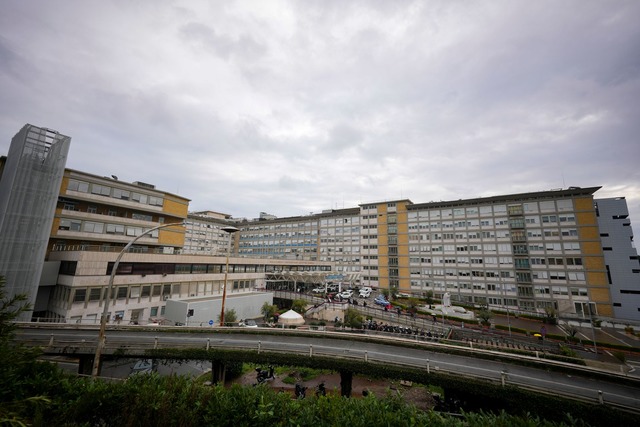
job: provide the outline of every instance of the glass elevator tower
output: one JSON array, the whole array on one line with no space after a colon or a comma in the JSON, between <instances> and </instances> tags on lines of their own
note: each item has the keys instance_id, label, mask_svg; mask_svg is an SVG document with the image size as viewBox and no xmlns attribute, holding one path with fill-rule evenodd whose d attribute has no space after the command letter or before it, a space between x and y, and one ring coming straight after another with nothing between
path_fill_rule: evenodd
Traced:
<instances>
[{"instance_id":1,"label":"glass elevator tower","mask_svg":"<svg viewBox=\"0 0 640 427\"><path fill-rule=\"evenodd\" d=\"M55 131L27 124L13 137L0 179L0 274L6 278L6 290L9 297L18 294L27 294L32 307L35 302L61 183L65 168L71 138ZM26 312L20 320L30 320L31 314Z\"/></svg>"}]
</instances>

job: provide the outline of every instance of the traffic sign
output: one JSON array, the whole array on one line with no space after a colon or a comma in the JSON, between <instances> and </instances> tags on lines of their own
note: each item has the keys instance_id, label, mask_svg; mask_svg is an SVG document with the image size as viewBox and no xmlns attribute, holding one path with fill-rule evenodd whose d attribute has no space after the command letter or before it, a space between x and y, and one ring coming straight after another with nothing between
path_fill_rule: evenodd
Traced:
<instances>
[{"instance_id":1,"label":"traffic sign","mask_svg":"<svg viewBox=\"0 0 640 427\"><path fill-rule=\"evenodd\" d=\"M211 326L213 325L214 321L213 320L209 320L208 324Z\"/></svg>"}]
</instances>

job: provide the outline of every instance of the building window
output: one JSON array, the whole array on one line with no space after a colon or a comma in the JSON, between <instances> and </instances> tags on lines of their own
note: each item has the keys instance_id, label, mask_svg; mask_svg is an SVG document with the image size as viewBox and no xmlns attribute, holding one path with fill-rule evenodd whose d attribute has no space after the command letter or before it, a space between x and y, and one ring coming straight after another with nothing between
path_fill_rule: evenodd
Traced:
<instances>
[{"instance_id":1,"label":"building window","mask_svg":"<svg viewBox=\"0 0 640 427\"><path fill-rule=\"evenodd\" d=\"M80 288L75 290L73 301L74 303L77 302L84 302L86 298L86 288Z\"/></svg>"},{"instance_id":2,"label":"building window","mask_svg":"<svg viewBox=\"0 0 640 427\"><path fill-rule=\"evenodd\" d=\"M103 288L92 288L90 289L89 300L92 301L96 301L101 299L102 289Z\"/></svg>"},{"instance_id":3,"label":"building window","mask_svg":"<svg viewBox=\"0 0 640 427\"><path fill-rule=\"evenodd\" d=\"M104 230L104 225L103 223L91 222L88 221L84 223L84 227L83 227L85 232L93 233L102 234Z\"/></svg>"},{"instance_id":4,"label":"building window","mask_svg":"<svg viewBox=\"0 0 640 427\"><path fill-rule=\"evenodd\" d=\"M117 299L126 299L127 295L128 288L126 286L122 286L117 288Z\"/></svg>"},{"instance_id":5,"label":"building window","mask_svg":"<svg viewBox=\"0 0 640 427\"><path fill-rule=\"evenodd\" d=\"M91 187L91 193L94 194L106 196L110 196L111 191L110 187L97 184L92 184Z\"/></svg>"},{"instance_id":6,"label":"building window","mask_svg":"<svg viewBox=\"0 0 640 427\"><path fill-rule=\"evenodd\" d=\"M113 197L117 199L128 200L129 200L130 196L130 192L129 191L116 188L114 188L113 191Z\"/></svg>"},{"instance_id":7,"label":"building window","mask_svg":"<svg viewBox=\"0 0 640 427\"><path fill-rule=\"evenodd\" d=\"M73 191L75 191L87 193L89 192L89 184L86 182L71 179L68 186L68 190Z\"/></svg>"}]
</instances>

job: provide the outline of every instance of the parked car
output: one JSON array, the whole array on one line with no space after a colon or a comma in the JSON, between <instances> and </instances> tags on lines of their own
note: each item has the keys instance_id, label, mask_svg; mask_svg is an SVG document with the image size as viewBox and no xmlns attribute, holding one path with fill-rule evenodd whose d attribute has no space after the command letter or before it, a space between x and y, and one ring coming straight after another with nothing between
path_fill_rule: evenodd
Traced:
<instances>
[{"instance_id":1,"label":"parked car","mask_svg":"<svg viewBox=\"0 0 640 427\"><path fill-rule=\"evenodd\" d=\"M327 291L330 292L338 292L339 288L340 287L336 284L329 284L327 287Z\"/></svg>"},{"instance_id":2,"label":"parked car","mask_svg":"<svg viewBox=\"0 0 640 427\"><path fill-rule=\"evenodd\" d=\"M257 328L258 326L254 319L247 319L242 322L241 321L241 326L249 328Z\"/></svg>"},{"instance_id":3,"label":"parked car","mask_svg":"<svg viewBox=\"0 0 640 427\"><path fill-rule=\"evenodd\" d=\"M381 294L376 297L374 301L376 303L374 304L380 305L387 308L391 308L391 304L390 303L386 298L385 296Z\"/></svg>"},{"instance_id":4,"label":"parked car","mask_svg":"<svg viewBox=\"0 0 640 427\"><path fill-rule=\"evenodd\" d=\"M351 290L345 290L339 294L341 298L346 299L350 299L353 295L353 291Z\"/></svg>"},{"instance_id":5,"label":"parked car","mask_svg":"<svg viewBox=\"0 0 640 427\"><path fill-rule=\"evenodd\" d=\"M359 290L359 297L366 298L367 298L371 295L372 289L369 287L365 287Z\"/></svg>"},{"instance_id":6,"label":"parked car","mask_svg":"<svg viewBox=\"0 0 640 427\"><path fill-rule=\"evenodd\" d=\"M323 293L325 292L325 288L323 287L318 287L313 289L312 288L312 293Z\"/></svg>"},{"instance_id":7,"label":"parked car","mask_svg":"<svg viewBox=\"0 0 640 427\"><path fill-rule=\"evenodd\" d=\"M135 363L130 372L129 377L139 374L147 374L158 371L157 370L158 363L157 359L140 359Z\"/></svg>"}]
</instances>

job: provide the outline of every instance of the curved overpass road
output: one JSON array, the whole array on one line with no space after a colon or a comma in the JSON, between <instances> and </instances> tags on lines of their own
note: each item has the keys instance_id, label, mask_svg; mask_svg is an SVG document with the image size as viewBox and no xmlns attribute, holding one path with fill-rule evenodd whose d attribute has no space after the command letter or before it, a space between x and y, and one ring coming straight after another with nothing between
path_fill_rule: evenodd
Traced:
<instances>
[{"instance_id":1,"label":"curved overpass road","mask_svg":"<svg viewBox=\"0 0 640 427\"><path fill-rule=\"evenodd\" d=\"M138 330L107 330L107 348L125 348L142 350L152 348L221 348L298 354L305 355L355 359L384 364L390 364L424 369L430 372L439 371L464 376L476 377L555 394L581 398L595 402L608 403L640 411L640 381L636 387L616 383L616 379L623 377L612 374L610 380L589 376L590 369L578 370L572 375L547 370L542 363L539 368L516 365L504 360L498 361L472 357L473 353L488 352L483 350L469 350L469 356L447 354L433 350L438 347L450 347L444 344L425 343L424 348L410 348L393 345L394 339L382 339L380 343L330 338L332 333L318 332L318 337L298 336L285 332L278 334L261 334L260 330L244 331L249 333L228 333L222 334L213 332L187 333L174 330L170 332ZM28 345L64 347L95 347L97 340L97 330L52 328L39 326L38 328L19 328L17 338Z\"/></svg>"}]
</instances>

